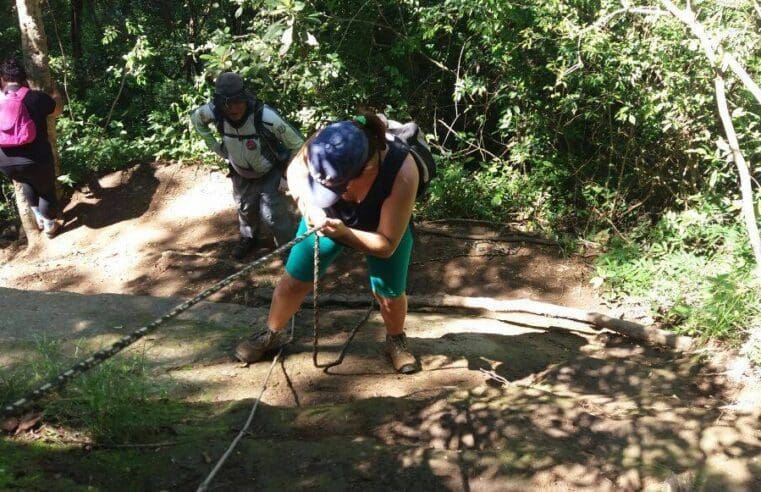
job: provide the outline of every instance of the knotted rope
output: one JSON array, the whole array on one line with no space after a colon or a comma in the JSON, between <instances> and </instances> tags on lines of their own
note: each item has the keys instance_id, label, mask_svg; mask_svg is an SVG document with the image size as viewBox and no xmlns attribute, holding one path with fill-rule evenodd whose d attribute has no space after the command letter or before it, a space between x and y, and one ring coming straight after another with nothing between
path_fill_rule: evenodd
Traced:
<instances>
[{"instance_id":1,"label":"knotted rope","mask_svg":"<svg viewBox=\"0 0 761 492\"><path fill-rule=\"evenodd\" d=\"M361 327L369 318L374 308L374 297L371 296L370 306L364 315L354 327L350 333L337 358L333 362L320 363L318 361L319 327L319 315L318 302L320 261L319 256L319 237L316 233L314 236L314 267L313 290L313 330L314 334L313 341L313 363L315 367L322 368L325 373L330 368L341 364L345 356L349 345Z\"/></svg>"}]
</instances>

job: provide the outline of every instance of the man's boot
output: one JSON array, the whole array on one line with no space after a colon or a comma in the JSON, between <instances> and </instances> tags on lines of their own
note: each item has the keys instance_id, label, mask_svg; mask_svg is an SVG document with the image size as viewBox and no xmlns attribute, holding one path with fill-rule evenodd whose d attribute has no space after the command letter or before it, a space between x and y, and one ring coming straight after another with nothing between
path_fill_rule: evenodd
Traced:
<instances>
[{"instance_id":1,"label":"man's boot","mask_svg":"<svg viewBox=\"0 0 761 492\"><path fill-rule=\"evenodd\" d=\"M290 342L290 339L285 329L278 332L274 332L266 328L251 336L236 346L235 354L236 358L245 363L253 363L262 359L266 353L276 350Z\"/></svg>"},{"instance_id":2,"label":"man's boot","mask_svg":"<svg viewBox=\"0 0 761 492\"><path fill-rule=\"evenodd\" d=\"M236 245L233 249L231 253L232 258L236 260L241 260L247 256L255 247L255 241L253 238L245 237L241 237Z\"/></svg>"},{"instance_id":3,"label":"man's boot","mask_svg":"<svg viewBox=\"0 0 761 492\"><path fill-rule=\"evenodd\" d=\"M390 359L395 370L400 373L405 374L409 374L419 370L419 366L415 357L410 351L407 346L406 335L404 333L397 335L386 335L386 352Z\"/></svg>"}]
</instances>

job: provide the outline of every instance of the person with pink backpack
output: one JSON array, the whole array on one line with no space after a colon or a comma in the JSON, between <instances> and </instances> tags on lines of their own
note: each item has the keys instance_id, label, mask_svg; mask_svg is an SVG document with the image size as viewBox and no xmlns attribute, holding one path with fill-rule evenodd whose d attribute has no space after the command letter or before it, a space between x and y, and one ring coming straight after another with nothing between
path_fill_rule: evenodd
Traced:
<instances>
[{"instance_id":1,"label":"person with pink backpack","mask_svg":"<svg viewBox=\"0 0 761 492\"><path fill-rule=\"evenodd\" d=\"M9 58L0 63L0 173L17 182L21 183L24 195L34 213L39 229L49 237L55 236L62 225L57 218L60 211L55 186L56 181L53 153L47 137L47 115L59 116L62 111L62 101L58 91L54 90L52 97L44 92L30 89L28 85L26 72L22 64L16 58Z\"/></svg>"}]
</instances>

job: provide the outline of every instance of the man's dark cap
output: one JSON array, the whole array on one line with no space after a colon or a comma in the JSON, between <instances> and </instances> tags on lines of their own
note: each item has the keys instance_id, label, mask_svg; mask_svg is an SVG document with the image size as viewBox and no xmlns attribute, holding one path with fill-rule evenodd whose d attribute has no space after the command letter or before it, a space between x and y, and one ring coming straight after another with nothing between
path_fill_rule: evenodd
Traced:
<instances>
[{"instance_id":1,"label":"man's dark cap","mask_svg":"<svg viewBox=\"0 0 761 492\"><path fill-rule=\"evenodd\" d=\"M243 79L237 73L231 72L224 72L219 75L215 84L215 96L223 98L227 101L247 99L248 95Z\"/></svg>"}]
</instances>

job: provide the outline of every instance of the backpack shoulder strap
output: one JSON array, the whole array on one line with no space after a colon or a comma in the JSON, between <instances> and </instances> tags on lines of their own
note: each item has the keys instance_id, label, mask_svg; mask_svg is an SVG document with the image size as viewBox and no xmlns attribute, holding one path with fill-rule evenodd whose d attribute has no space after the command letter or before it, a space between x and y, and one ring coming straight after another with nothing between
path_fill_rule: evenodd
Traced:
<instances>
[{"instance_id":1,"label":"backpack shoulder strap","mask_svg":"<svg viewBox=\"0 0 761 492\"><path fill-rule=\"evenodd\" d=\"M265 107L272 112L276 112L273 108L267 105L262 101L256 99L253 113L254 117L254 126L262 142L274 148L281 145L280 141L271 129L272 123L264 121L263 116Z\"/></svg>"},{"instance_id":2,"label":"backpack shoulder strap","mask_svg":"<svg viewBox=\"0 0 761 492\"><path fill-rule=\"evenodd\" d=\"M222 112L216 105L212 105L212 110L214 117L215 125L218 131L222 135L224 135L224 116Z\"/></svg>"},{"instance_id":3,"label":"backpack shoulder strap","mask_svg":"<svg viewBox=\"0 0 761 492\"><path fill-rule=\"evenodd\" d=\"M18 90L12 91L11 90L7 91L0 91L0 99L9 99L13 98L14 99L21 100L29 93L30 89L22 85Z\"/></svg>"},{"instance_id":4,"label":"backpack shoulder strap","mask_svg":"<svg viewBox=\"0 0 761 492\"><path fill-rule=\"evenodd\" d=\"M261 133L259 129L259 124L257 124L257 117L260 122L261 120L261 110L258 110L258 118L257 115L257 108L255 105L254 113L256 134L245 134L241 135L233 133L225 133L225 123L224 116L221 110L214 104L213 111L215 125L220 135L241 140L255 138L259 137Z\"/></svg>"},{"instance_id":5,"label":"backpack shoulder strap","mask_svg":"<svg viewBox=\"0 0 761 492\"><path fill-rule=\"evenodd\" d=\"M254 114L254 126L257 132L261 136L263 136L263 112L265 104L259 99L255 99L253 103L254 105L253 116Z\"/></svg>"}]
</instances>

